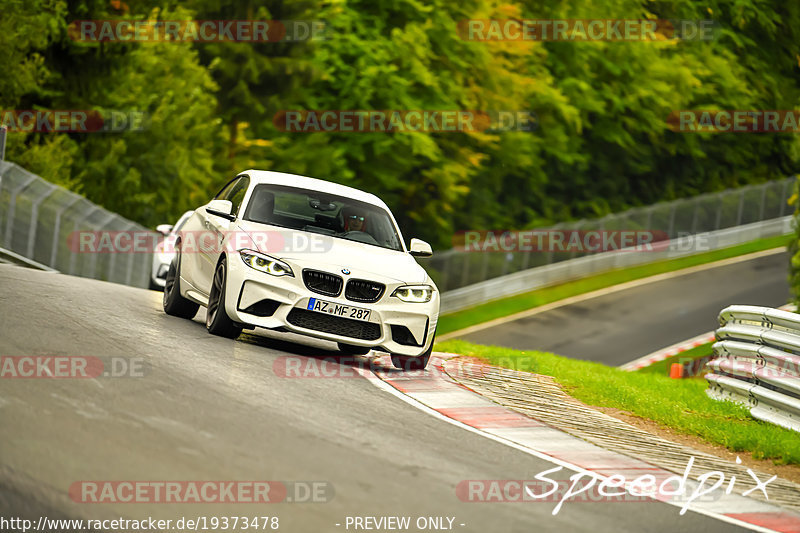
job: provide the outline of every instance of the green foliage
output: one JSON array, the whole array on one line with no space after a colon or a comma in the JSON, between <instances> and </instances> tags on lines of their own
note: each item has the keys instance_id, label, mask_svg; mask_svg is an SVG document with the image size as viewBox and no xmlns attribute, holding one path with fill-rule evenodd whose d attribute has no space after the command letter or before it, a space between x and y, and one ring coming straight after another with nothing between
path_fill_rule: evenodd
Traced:
<instances>
[{"instance_id":1,"label":"green foliage","mask_svg":"<svg viewBox=\"0 0 800 533\"><path fill-rule=\"evenodd\" d=\"M699 379L671 379L666 375L652 373L628 372L594 362L577 360L549 353L533 351L524 352L501 347L476 345L460 340L452 340L435 345L436 350L479 358L493 365L551 376L572 396L588 405L615 408L658 423L661 427L682 434L695 436L738 453L748 452L756 459L770 459L776 464L800 464L800 440L793 431L752 418L747 409L732 402L711 400L706 394L707 382Z\"/></svg>"},{"instance_id":2,"label":"green foliage","mask_svg":"<svg viewBox=\"0 0 800 533\"><path fill-rule=\"evenodd\" d=\"M794 235L787 248L791 256L790 265L789 283L793 298L793 302L800 308L800 202L797 201L800 196L800 177L798 177L794 184L793 194L790 199L790 203L794 208L793 223Z\"/></svg>"},{"instance_id":3,"label":"green foliage","mask_svg":"<svg viewBox=\"0 0 800 533\"><path fill-rule=\"evenodd\" d=\"M666 127L669 113L684 109L794 109L800 100L800 4L775 0L620 0L556 2L476 0L455 3L444 0L263 0L2 0L0 71L15 74L0 77L0 102L4 109L84 109L145 111L150 118L145 132L45 134L11 134L9 158L122 214L152 226L175 218L184 210L201 203L236 172L248 168L264 168L310 175L364 188L384 198L396 214L407 237L418 236L446 248L454 230L526 228L781 177L798 171L798 139L791 134L677 133ZM604 42L476 42L464 40L457 30L459 21L474 18L593 18L629 19L713 19L719 28L713 41ZM201 19L324 20L324 39L305 42L123 43L76 42L66 30L73 19ZM534 132L283 132L272 123L277 112L302 109L533 111L539 126Z\"/></svg>"}]
</instances>

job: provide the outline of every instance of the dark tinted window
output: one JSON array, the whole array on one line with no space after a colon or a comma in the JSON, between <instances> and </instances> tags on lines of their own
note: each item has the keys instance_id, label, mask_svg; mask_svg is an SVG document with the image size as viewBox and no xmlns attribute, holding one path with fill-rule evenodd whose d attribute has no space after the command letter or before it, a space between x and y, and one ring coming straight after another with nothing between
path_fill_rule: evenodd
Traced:
<instances>
[{"instance_id":1,"label":"dark tinted window","mask_svg":"<svg viewBox=\"0 0 800 533\"><path fill-rule=\"evenodd\" d=\"M305 231L401 251L403 247L388 212L380 207L345 197L321 193L316 191L284 186L263 184L255 186L244 216L245 220L273 225L301 231Z\"/></svg>"},{"instance_id":2,"label":"dark tinted window","mask_svg":"<svg viewBox=\"0 0 800 533\"><path fill-rule=\"evenodd\" d=\"M215 195L213 199L225 199L226 195L230 192L230 190L235 184L235 182L240 178L237 176L231 180Z\"/></svg>"},{"instance_id":3,"label":"dark tinted window","mask_svg":"<svg viewBox=\"0 0 800 533\"><path fill-rule=\"evenodd\" d=\"M232 211L232 215L238 215L238 213L245 195L249 186L249 177L243 175L229 190L225 196L220 199L230 200L233 206Z\"/></svg>"}]
</instances>

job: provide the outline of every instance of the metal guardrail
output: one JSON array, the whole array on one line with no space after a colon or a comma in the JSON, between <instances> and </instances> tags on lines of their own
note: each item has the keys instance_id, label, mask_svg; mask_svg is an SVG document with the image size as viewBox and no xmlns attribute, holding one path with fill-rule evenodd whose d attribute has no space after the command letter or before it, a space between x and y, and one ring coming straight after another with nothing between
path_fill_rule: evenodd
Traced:
<instances>
[{"instance_id":1,"label":"metal guardrail","mask_svg":"<svg viewBox=\"0 0 800 533\"><path fill-rule=\"evenodd\" d=\"M435 254L430 260L421 260L442 290L442 313L452 312L486 302L606 270L642 264L667 258L681 257L791 231L791 216L784 216L788 210L786 203L794 177L762 184L636 209L594 220L584 220L553 227L564 230L663 229L673 245L672 249L644 253L621 251L583 255L572 253L483 253L448 251ZM126 231L150 231L142 226L110 212L78 195L44 180L9 162L0 161L0 247L63 273L105 280L140 287L148 287L152 257L150 253L134 253L119 257L113 253L78 254L69 249L68 237L71 232L89 230ZM691 245L701 240L706 243L704 250ZM709 232L707 228L727 228ZM694 237L679 237L690 232Z\"/></svg>"},{"instance_id":2,"label":"metal guardrail","mask_svg":"<svg viewBox=\"0 0 800 533\"><path fill-rule=\"evenodd\" d=\"M679 258L733 246L758 239L789 234L792 230L792 216L778 218L672 240L663 248L656 247L651 251L618 250L600 253L529 269L442 293L441 314L449 313L469 308L482 303L531 291L545 286L568 281L614 269L630 267L667 259Z\"/></svg>"},{"instance_id":3,"label":"metal guardrail","mask_svg":"<svg viewBox=\"0 0 800 533\"><path fill-rule=\"evenodd\" d=\"M716 357L706 365L712 372L704 376L710 385L706 393L714 399L728 400L747 405L752 417L800 432L800 314L771 308L739 305L733 305L722 310L719 315L720 328L716 332L717 342L712 346Z\"/></svg>"},{"instance_id":4,"label":"metal guardrail","mask_svg":"<svg viewBox=\"0 0 800 533\"><path fill-rule=\"evenodd\" d=\"M152 262L152 253L131 253L122 255L115 253L79 253L70 247L70 234L81 231L137 231L155 233L142 226L104 209L81 196L49 182L12 163L0 161L0 248L5 249L9 255L14 254L63 273L98 279L139 287L148 287Z\"/></svg>"},{"instance_id":5,"label":"metal guardrail","mask_svg":"<svg viewBox=\"0 0 800 533\"><path fill-rule=\"evenodd\" d=\"M635 208L596 219L585 219L557 224L549 228L537 227L536 231L595 231L642 230L663 233L672 242L688 235L703 234L783 217L793 212L787 201L793 192L795 177L791 177L712 193ZM578 252L503 251L479 252L452 249L438 251L429 259L421 261L442 292L448 292L518 272L576 259L590 254Z\"/></svg>"}]
</instances>

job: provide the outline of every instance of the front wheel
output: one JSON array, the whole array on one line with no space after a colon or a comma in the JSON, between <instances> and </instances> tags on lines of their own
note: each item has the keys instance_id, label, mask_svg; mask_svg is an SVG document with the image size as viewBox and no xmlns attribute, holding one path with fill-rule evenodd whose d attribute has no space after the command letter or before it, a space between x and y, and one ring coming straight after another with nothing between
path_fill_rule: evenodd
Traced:
<instances>
[{"instance_id":1,"label":"front wheel","mask_svg":"<svg viewBox=\"0 0 800 533\"><path fill-rule=\"evenodd\" d=\"M166 278L162 301L164 312L170 315L188 319L192 319L196 314L200 305L183 297L180 293L180 261L181 255L179 250L176 256L170 264Z\"/></svg>"},{"instance_id":2,"label":"front wheel","mask_svg":"<svg viewBox=\"0 0 800 533\"><path fill-rule=\"evenodd\" d=\"M225 299L227 276L226 263L224 259L218 265L215 272L209 297L206 318L206 325L208 332L216 335L233 339L237 337L241 334L243 328L232 321L227 314L225 310Z\"/></svg>"},{"instance_id":3,"label":"front wheel","mask_svg":"<svg viewBox=\"0 0 800 533\"><path fill-rule=\"evenodd\" d=\"M392 363L396 368L407 371L425 370L429 360L433 349L434 339L432 339L430 346L424 353L416 357L412 356L396 355L395 354L391 355L391 359Z\"/></svg>"}]
</instances>

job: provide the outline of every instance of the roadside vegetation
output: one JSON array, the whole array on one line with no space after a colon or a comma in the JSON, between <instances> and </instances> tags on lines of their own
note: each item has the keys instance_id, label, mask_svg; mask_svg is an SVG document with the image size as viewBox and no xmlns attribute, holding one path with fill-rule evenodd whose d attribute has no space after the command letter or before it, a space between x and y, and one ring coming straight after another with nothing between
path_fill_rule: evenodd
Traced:
<instances>
[{"instance_id":1,"label":"roadside vegetation","mask_svg":"<svg viewBox=\"0 0 800 533\"><path fill-rule=\"evenodd\" d=\"M671 379L666 375L656 372L627 372L598 363L572 359L544 352L522 351L499 347L475 345L462 340L452 340L436 344L437 350L478 358L494 365L552 376L569 394L588 405L619 409L652 421L683 434L697 436L711 443L723 446L734 452L750 452L755 459L769 459L778 464L800 464L800 440L795 432L753 419L745 408L732 403L711 400L705 393L707 385L703 379Z\"/></svg>"},{"instance_id":2,"label":"roadside vegetation","mask_svg":"<svg viewBox=\"0 0 800 533\"><path fill-rule=\"evenodd\" d=\"M477 229L528 229L784 177L800 170L797 135L677 131L668 118L678 110L792 110L800 99L797 58L800 53L800 11L795 2L775 1L574 0L569 2L409 0L287 1L279 0L3 0L0 23L0 106L2 110L84 110L142 112L147 118L144 129L109 133L11 131L6 158L107 208L147 226L171 221L208 198L238 170L260 168L304 174L366 189L387 201L407 236L423 238L439 249L451 247L454 231ZM610 19L714 21L713 38L678 40L667 30L652 41L480 41L458 31L468 19L581 19L590 16ZM275 118L287 110L493 110L536 114L535 124L475 131L286 131ZM306 41L252 42L129 41L81 39L71 24L78 21L272 20L325 22L321 38Z\"/></svg>"},{"instance_id":3,"label":"roadside vegetation","mask_svg":"<svg viewBox=\"0 0 800 533\"><path fill-rule=\"evenodd\" d=\"M442 335L495 319L507 316L570 297L609 287L614 285L659 274L678 270L764 250L788 246L792 236L779 236L771 238L762 239L728 248L677 259L666 260L639 266L611 271L539 289L526 293L486 303L472 308L440 316L437 327L437 335Z\"/></svg>"}]
</instances>

